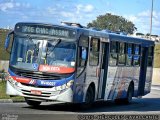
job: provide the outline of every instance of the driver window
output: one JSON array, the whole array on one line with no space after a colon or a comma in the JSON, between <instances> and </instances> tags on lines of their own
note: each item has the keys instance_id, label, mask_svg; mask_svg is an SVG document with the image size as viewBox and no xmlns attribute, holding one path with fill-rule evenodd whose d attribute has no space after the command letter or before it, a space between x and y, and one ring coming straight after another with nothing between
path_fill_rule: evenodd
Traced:
<instances>
[{"instance_id":1,"label":"driver window","mask_svg":"<svg viewBox=\"0 0 160 120\"><path fill-rule=\"evenodd\" d=\"M83 34L80 38L78 50L78 61L77 66L78 64L77 73L77 77L81 74L85 67L87 63L88 55L88 45L89 37L84 35Z\"/></svg>"},{"instance_id":2,"label":"driver window","mask_svg":"<svg viewBox=\"0 0 160 120\"><path fill-rule=\"evenodd\" d=\"M87 48L85 47L79 47L79 57L80 55L79 60L79 66L81 67L85 66L87 57Z\"/></svg>"},{"instance_id":3,"label":"driver window","mask_svg":"<svg viewBox=\"0 0 160 120\"><path fill-rule=\"evenodd\" d=\"M78 65L80 67L84 67L86 64L87 59L88 47L88 39L89 41L88 36L82 35L80 38L78 51L79 53L78 62L79 60Z\"/></svg>"}]
</instances>

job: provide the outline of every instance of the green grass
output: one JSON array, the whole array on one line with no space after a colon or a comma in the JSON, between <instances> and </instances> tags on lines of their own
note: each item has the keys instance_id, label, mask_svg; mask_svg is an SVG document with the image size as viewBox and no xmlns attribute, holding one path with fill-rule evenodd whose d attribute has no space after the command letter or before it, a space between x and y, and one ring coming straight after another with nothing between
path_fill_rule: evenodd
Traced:
<instances>
[{"instance_id":1,"label":"green grass","mask_svg":"<svg viewBox=\"0 0 160 120\"><path fill-rule=\"evenodd\" d=\"M10 97L10 96L6 94L6 82L1 82L0 80L0 99L11 99L16 102L17 101L24 101L24 98L19 96L14 97Z\"/></svg>"},{"instance_id":2,"label":"green grass","mask_svg":"<svg viewBox=\"0 0 160 120\"><path fill-rule=\"evenodd\" d=\"M7 30L1 30L0 28L0 60L8 60L10 55L10 54L5 51L4 45L6 37L9 31Z\"/></svg>"},{"instance_id":3,"label":"green grass","mask_svg":"<svg viewBox=\"0 0 160 120\"><path fill-rule=\"evenodd\" d=\"M154 55L154 67L156 68L160 68L160 44L156 44L155 46Z\"/></svg>"}]
</instances>

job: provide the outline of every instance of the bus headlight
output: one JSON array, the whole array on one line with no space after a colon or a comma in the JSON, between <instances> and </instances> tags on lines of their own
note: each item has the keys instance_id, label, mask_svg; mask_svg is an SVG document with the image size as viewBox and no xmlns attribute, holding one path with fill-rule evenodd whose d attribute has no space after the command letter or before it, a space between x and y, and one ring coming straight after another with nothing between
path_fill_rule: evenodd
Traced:
<instances>
[{"instance_id":1,"label":"bus headlight","mask_svg":"<svg viewBox=\"0 0 160 120\"><path fill-rule=\"evenodd\" d=\"M14 85L16 82L11 76L10 76L8 80L10 83Z\"/></svg>"},{"instance_id":2,"label":"bus headlight","mask_svg":"<svg viewBox=\"0 0 160 120\"><path fill-rule=\"evenodd\" d=\"M9 75L8 74L7 79L11 84L12 84L17 86L18 84L19 83L15 80Z\"/></svg>"},{"instance_id":3,"label":"bus headlight","mask_svg":"<svg viewBox=\"0 0 160 120\"><path fill-rule=\"evenodd\" d=\"M70 81L65 84L64 84L61 86L59 86L55 87L55 90L58 91L64 90L71 87L73 85L74 81L75 80L70 80Z\"/></svg>"},{"instance_id":4,"label":"bus headlight","mask_svg":"<svg viewBox=\"0 0 160 120\"><path fill-rule=\"evenodd\" d=\"M66 84L66 88L69 88L73 85L74 81L75 80L71 80Z\"/></svg>"},{"instance_id":5,"label":"bus headlight","mask_svg":"<svg viewBox=\"0 0 160 120\"><path fill-rule=\"evenodd\" d=\"M55 87L56 92L57 91L61 91L62 90L61 86L56 86L58 87Z\"/></svg>"}]
</instances>

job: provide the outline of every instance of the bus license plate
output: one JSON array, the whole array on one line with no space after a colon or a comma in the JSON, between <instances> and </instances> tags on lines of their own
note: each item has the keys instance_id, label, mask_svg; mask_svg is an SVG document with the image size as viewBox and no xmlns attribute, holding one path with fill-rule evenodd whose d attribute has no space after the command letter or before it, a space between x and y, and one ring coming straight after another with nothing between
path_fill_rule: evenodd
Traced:
<instances>
[{"instance_id":1,"label":"bus license plate","mask_svg":"<svg viewBox=\"0 0 160 120\"><path fill-rule=\"evenodd\" d=\"M31 94L40 95L42 94L42 92L37 90L31 90Z\"/></svg>"}]
</instances>

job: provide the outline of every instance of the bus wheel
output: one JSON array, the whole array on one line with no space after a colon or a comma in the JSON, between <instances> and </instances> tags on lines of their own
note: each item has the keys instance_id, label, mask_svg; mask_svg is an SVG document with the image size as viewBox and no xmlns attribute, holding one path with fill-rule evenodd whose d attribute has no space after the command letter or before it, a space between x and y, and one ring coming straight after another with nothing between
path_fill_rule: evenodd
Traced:
<instances>
[{"instance_id":1,"label":"bus wheel","mask_svg":"<svg viewBox=\"0 0 160 120\"><path fill-rule=\"evenodd\" d=\"M134 84L130 84L128 88L127 94L126 98L114 99L116 100L114 100L116 104L128 104L132 102L132 98L134 90L133 85Z\"/></svg>"},{"instance_id":2,"label":"bus wheel","mask_svg":"<svg viewBox=\"0 0 160 120\"><path fill-rule=\"evenodd\" d=\"M91 107L91 106L94 101L94 92L92 88L93 87L89 87L86 94L85 101L85 102L80 105L80 108L84 110L85 110Z\"/></svg>"},{"instance_id":3,"label":"bus wheel","mask_svg":"<svg viewBox=\"0 0 160 120\"><path fill-rule=\"evenodd\" d=\"M85 103L88 104L92 104L94 101L94 93L92 87L89 87L86 94Z\"/></svg>"},{"instance_id":4,"label":"bus wheel","mask_svg":"<svg viewBox=\"0 0 160 120\"><path fill-rule=\"evenodd\" d=\"M31 106L36 107L40 105L42 103L40 101L36 101L28 100L26 97L25 99L26 103Z\"/></svg>"},{"instance_id":5,"label":"bus wheel","mask_svg":"<svg viewBox=\"0 0 160 120\"><path fill-rule=\"evenodd\" d=\"M134 94L134 88L133 84L130 84L128 88L127 95L127 96L124 101L125 104L128 104L132 102L133 92Z\"/></svg>"}]
</instances>

